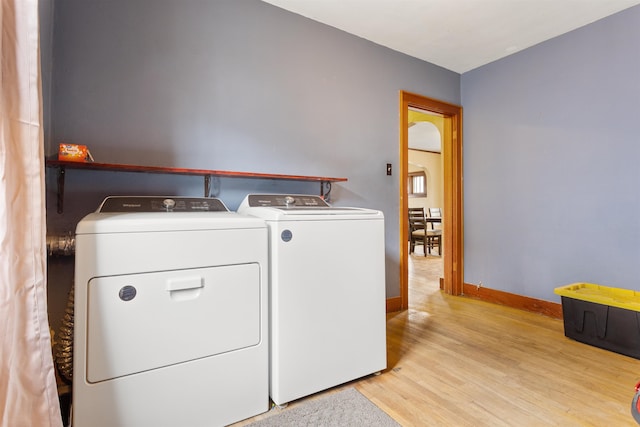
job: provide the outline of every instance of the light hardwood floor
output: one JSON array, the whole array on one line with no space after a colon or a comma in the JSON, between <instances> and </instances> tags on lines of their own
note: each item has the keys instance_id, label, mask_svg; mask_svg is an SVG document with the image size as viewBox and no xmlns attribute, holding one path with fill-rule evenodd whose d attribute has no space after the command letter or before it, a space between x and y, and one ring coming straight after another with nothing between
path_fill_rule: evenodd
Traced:
<instances>
[{"instance_id":1,"label":"light hardwood floor","mask_svg":"<svg viewBox=\"0 0 640 427\"><path fill-rule=\"evenodd\" d=\"M471 299L446 295L439 290L438 279L442 267L441 258L410 255L410 310L387 314L388 369L378 376L370 376L307 398L312 399L348 386L353 386L403 426L637 426L630 413L630 405L636 383L640 378L640 361L635 359L573 341L564 337L562 321L535 314ZM264 415L236 424L245 425Z\"/></svg>"}]
</instances>

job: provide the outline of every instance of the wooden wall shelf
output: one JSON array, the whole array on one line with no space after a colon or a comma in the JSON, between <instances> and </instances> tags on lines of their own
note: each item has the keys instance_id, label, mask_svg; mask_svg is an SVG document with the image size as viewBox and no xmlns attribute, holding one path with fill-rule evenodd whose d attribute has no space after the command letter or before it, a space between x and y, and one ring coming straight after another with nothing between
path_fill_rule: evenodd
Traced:
<instances>
[{"instance_id":1,"label":"wooden wall shelf","mask_svg":"<svg viewBox=\"0 0 640 427\"><path fill-rule=\"evenodd\" d=\"M165 167L102 163L90 162L74 162L55 160L47 160L45 166L58 169L57 209L58 213L63 213L64 189L65 175L66 169L78 169L107 171L166 174L200 176L204 177L204 197L211 197L211 177L263 179L298 181L316 182L320 183L320 196L328 196L331 190L331 183L336 182L344 182L348 180L345 178L275 174L245 172Z\"/></svg>"}]
</instances>

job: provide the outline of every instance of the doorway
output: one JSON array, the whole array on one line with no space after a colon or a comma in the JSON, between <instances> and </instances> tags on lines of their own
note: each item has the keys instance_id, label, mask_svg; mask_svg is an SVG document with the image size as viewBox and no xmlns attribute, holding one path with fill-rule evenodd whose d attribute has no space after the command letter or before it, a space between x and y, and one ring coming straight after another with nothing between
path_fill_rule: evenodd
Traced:
<instances>
[{"instance_id":1,"label":"doorway","mask_svg":"<svg viewBox=\"0 0 640 427\"><path fill-rule=\"evenodd\" d=\"M401 90L400 95L400 253L400 271L401 311L409 307L408 294L408 244L408 196L407 192L408 172L408 144L409 112L410 108L422 110L440 115L444 118L442 148L443 166L443 213L442 226L443 234L442 255L444 260L442 289L448 294L461 295L463 285L463 244L462 191L462 107Z\"/></svg>"}]
</instances>

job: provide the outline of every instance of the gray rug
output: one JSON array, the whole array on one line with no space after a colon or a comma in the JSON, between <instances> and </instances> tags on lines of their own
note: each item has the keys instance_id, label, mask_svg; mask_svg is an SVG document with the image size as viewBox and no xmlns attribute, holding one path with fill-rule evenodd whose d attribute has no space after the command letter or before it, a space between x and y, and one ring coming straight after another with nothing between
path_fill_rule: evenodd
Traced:
<instances>
[{"instance_id":1,"label":"gray rug","mask_svg":"<svg viewBox=\"0 0 640 427\"><path fill-rule=\"evenodd\" d=\"M388 415L354 388L348 389L319 398L302 402L282 409L274 408L270 411L268 418L251 423L248 427L297 427L301 426L326 427L354 427L358 426L377 427L397 427L401 426Z\"/></svg>"}]
</instances>

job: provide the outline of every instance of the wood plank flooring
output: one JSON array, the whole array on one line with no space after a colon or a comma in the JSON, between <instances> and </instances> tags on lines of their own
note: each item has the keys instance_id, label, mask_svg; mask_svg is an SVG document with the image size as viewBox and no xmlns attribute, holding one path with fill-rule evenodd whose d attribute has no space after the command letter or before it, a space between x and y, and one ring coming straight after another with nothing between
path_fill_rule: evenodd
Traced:
<instances>
[{"instance_id":1,"label":"wood plank flooring","mask_svg":"<svg viewBox=\"0 0 640 427\"><path fill-rule=\"evenodd\" d=\"M409 264L410 272L409 311L387 314L388 368L379 376L370 376L307 398L312 399L347 386L353 386L403 426L637 426L630 413L630 405L635 385L640 379L640 360L624 356L570 340L564 336L562 320L471 299L446 295L439 290L438 279L443 265L440 258L411 254ZM245 425L266 415L262 415L236 425Z\"/></svg>"}]
</instances>

